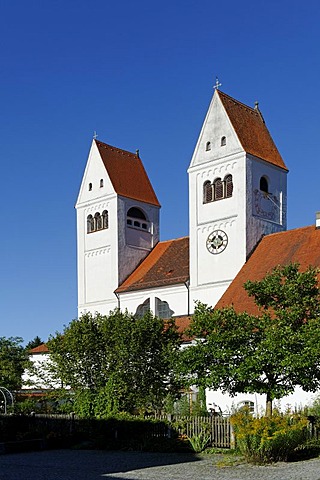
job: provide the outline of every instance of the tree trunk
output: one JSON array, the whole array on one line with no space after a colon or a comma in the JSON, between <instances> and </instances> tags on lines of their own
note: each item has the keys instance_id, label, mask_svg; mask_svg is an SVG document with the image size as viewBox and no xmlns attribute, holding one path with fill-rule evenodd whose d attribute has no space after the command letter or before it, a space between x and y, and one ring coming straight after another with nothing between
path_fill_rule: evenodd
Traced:
<instances>
[{"instance_id":1,"label":"tree trunk","mask_svg":"<svg viewBox=\"0 0 320 480\"><path fill-rule=\"evenodd\" d=\"M266 402L266 417L272 417L272 399L270 393L267 393Z\"/></svg>"}]
</instances>

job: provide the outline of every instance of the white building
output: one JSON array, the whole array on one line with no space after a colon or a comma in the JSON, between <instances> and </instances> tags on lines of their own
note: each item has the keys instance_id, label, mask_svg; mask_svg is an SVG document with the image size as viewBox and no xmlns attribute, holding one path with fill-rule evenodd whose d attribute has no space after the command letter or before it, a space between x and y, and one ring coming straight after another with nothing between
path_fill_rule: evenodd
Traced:
<instances>
[{"instance_id":1,"label":"white building","mask_svg":"<svg viewBox=\"0 0 320 480\"><path fill-rule=\"evenodd\" d=\"M93 140L76 205L77 214L78 266L78 315L87 311L107 314L117 306L135 313L150 309L157 315L164 317L190 315L193 311L195 299L214 306L245 262L249 255L263 235L286 230L287 169L268 131L257 105L252 109L216 89L203 125L189 168L190 237L159 243L159 203L138 155Z\"/></svg>"},{"instance_id":2,"label":"white building","mask_svg":"<svg viewBox=\"0 0 320 480\"><path fill-rule=\"evenodd\" d=\"M149 309L162 318L174 317L182 331L197 300L210 305L229 306L238 295L245 280L260 278L275 265L292 261L301 261L296 243L304 235L292 235L286 232L287 168L273 141L257 104L252 108L243 104L216 89L202 127L188 171L189 179L189 237L160 242L159 221L160 206L138 154L131 153L93 139L76 206L77 215L78 269L78 316L85 312L107 314L117 306L139 315ZM255 395L239 395L233 399L218 392L208 392L208 407L228 411L240 402L251 402L258 411L264 405L264 399ZM303 405L312 397L298 389L293 397L282 399L282 404ZM237 309L251 308L240 295ZM313 227L309 227L316 235L316 242L320 247L320 233ZM274 244L263 250L266 240L271 238ZM320 261L314 258L309 263L317 265ZM280 249L279 242L287 247Z\"/></svg>"}]
</instances>

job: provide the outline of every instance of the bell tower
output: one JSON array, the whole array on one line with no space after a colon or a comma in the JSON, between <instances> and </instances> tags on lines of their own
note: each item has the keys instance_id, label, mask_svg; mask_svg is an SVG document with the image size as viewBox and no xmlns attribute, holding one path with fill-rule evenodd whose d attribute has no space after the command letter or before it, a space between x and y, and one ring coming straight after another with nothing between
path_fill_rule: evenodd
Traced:
<instances>
[{"instance_id":1,"label":"bell tower","mask_svg":"<svg viewBox=\"0 0 320 480\"><path fill-rule=\"evenodd\" d=\"M77 214L78 311L79 315L86 311L107 314L119 305L115 290L133 271L159 241L159 213L160 205L138 154L122 150L93 139L76 206Z\"/></svg>"},{"instance_id":2,"label":"bell tower","mask_svg":"<svg viewBox=\"0 0 320 480\"><path fill-rule=\"evenodd\" d=\"M263 235L285 230L286 224L287 169L271 137L257 104L254 108L249 107L216 89L199 136L189 168L190 256L190 296L193 301L200 300L204 303L214 306L236 275Z\"/></svg>"}]
</instances>

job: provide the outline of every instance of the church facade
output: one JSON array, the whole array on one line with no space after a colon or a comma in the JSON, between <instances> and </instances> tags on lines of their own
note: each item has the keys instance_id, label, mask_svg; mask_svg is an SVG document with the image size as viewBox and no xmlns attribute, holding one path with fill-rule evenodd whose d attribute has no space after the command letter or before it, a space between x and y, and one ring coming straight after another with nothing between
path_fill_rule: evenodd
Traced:
<instances>
[{"instance_id":1,"label":"church facade","mask_svg":"<svg viewBox=\"0 0 320 480\"><path fill-rule=\"evenodd\" d=\"M140 316L148 309L162 318L187 316L193 313L195 301L216 305L264 235L286 231L287 168L273 141L257 104L251 108L216 89L209 107L189 167L189 237L160 242L159 219L160 205L139 156L93 139L76 206L77 214L78 275L78 316L85 312L107 314L117 306Z\"/></svg>"},{"instance_id":2,"label":"church facade","mask_svg":"<svg viewBox=\"0 0 320 480\"><path fill-rule=\"evenodd\" d=\"M174 317L181 334L188 325L197 300L218 308L232 305L237 312L259 313L256 306L243 287L244 281L261 279L276 266L298 261L303 270L310 265L320 268L320 212L314 225L287 231L286 219L287 203L287 168L273 141L257 104L251 108L216 89L209 107L189 167L189 236L161 242L159 224L160 204L138 155L93 139L76 204L77 219L78 291L78 313L97 312L106 315L117 307L139 316L150 310L161 318ZM229 414L234 407L245 404L258 413L265 407L265 400L261 395L239 394L233 398L219 391L207 391L207 409ZM306 405L312 399L312 395L297 388L292 395L282 398L280 404L283 408ZM39 350L35 348L33 362L41 362L49 353L44 345ZM184 338L186 347L191 339Z\"/></svg>"}]
</instances>

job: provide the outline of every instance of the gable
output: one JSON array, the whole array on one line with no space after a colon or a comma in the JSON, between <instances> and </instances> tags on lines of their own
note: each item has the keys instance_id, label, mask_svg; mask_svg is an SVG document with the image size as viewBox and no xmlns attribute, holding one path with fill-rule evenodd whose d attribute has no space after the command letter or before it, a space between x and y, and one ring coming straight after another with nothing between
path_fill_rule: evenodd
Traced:
<instances>
[{"instance_id":1,"label":"gable","mask_svg":"<svg viewBox=\"0 0 320 480\"><path fill-rule=\"evenodd\" d=\"M118 195L138 201L160 207L158 200L140 158L135 154L106 144L97 140L93 140L85 170L77 202L78 205L83 202L91 201L106 195ZM102 181L103 188L100 186Z\"/></svg>"},{"instance_id":2,"label":"gable","mask_svg":"<svg viewBox=\"0 0 320 480\"><path fill-rule=\"evenodd\" d=\"M259 109L257 108L254 109L245 105L220 91L216 91L221 101L234 129L242 145L244 150L248 153L286 170L288 170L269 132Z\"/></svg>"},{"instance_id":3,"label":"gable","mask_svg":"<svg viewBox=\"0 0 320 480\"><path fill-rule=\"evenodd\" d=\"M309 266L320 267L320 229L316 229L315 226L310 226L268 235L262 239L251 256L245 264L216 305L215 308L221 308L233 306L237 312L245 312L256 315L260 312L252 298L249 297L243 286L247 280L261 280L277 266L292 263L299 263L302 270L306 270Z\"/></svg>"},{"instance_id":4,"label":"gable","mask_svg":"<svg viewBox=\"0 0 320 480\"><path fill-rule=\"evenodd\" d=\"M191 167L218 159L220 160L236 154L247 153L283 169L287 171L287 168L267 128L261 113L258 107L252 108L236 100L219 90L216 90L209 107L190 165Z\"/></svg>"},{"instance_id":5,"label":"gable","mask_svg":"<svg viewBox=\"0 0 320 480\"><path fill-rule=\"evenodd\" d=\"M163 287L170 285L182 284L188 281L189 277L189 237L182 238L158 243L149 254L129 277L117 288L116 293L132 291L152 288Z\"/></svg>"},{"instance_id":6,"label":"gable","mask_svg":"<svg viewBox=\"0 0 320 480\"><path fill-rule=\"evenodd\" d=\"M211 101L209 108L202 126L201 130L193 155L190 165L190 167L194 167L201 164L201 165L233 155L244 152L243 148L239 140L227 114L218 96L214 95ZM226 143L221 145L222 138L226 138Z\"/></svg>"},{"instance_id":7,"label":"gable","mask_svg":"<svg viewBox=\"0 0 320 480\"><path fill-rule=\"evenodd\" d=\"M119 195L153 205L160 206L157 198L143 165L141 160L138 155L106 144L102 142L95 140L96 145L99 151L102 161L114 188L115 192Z\"/></svg>"}]
</instances>

